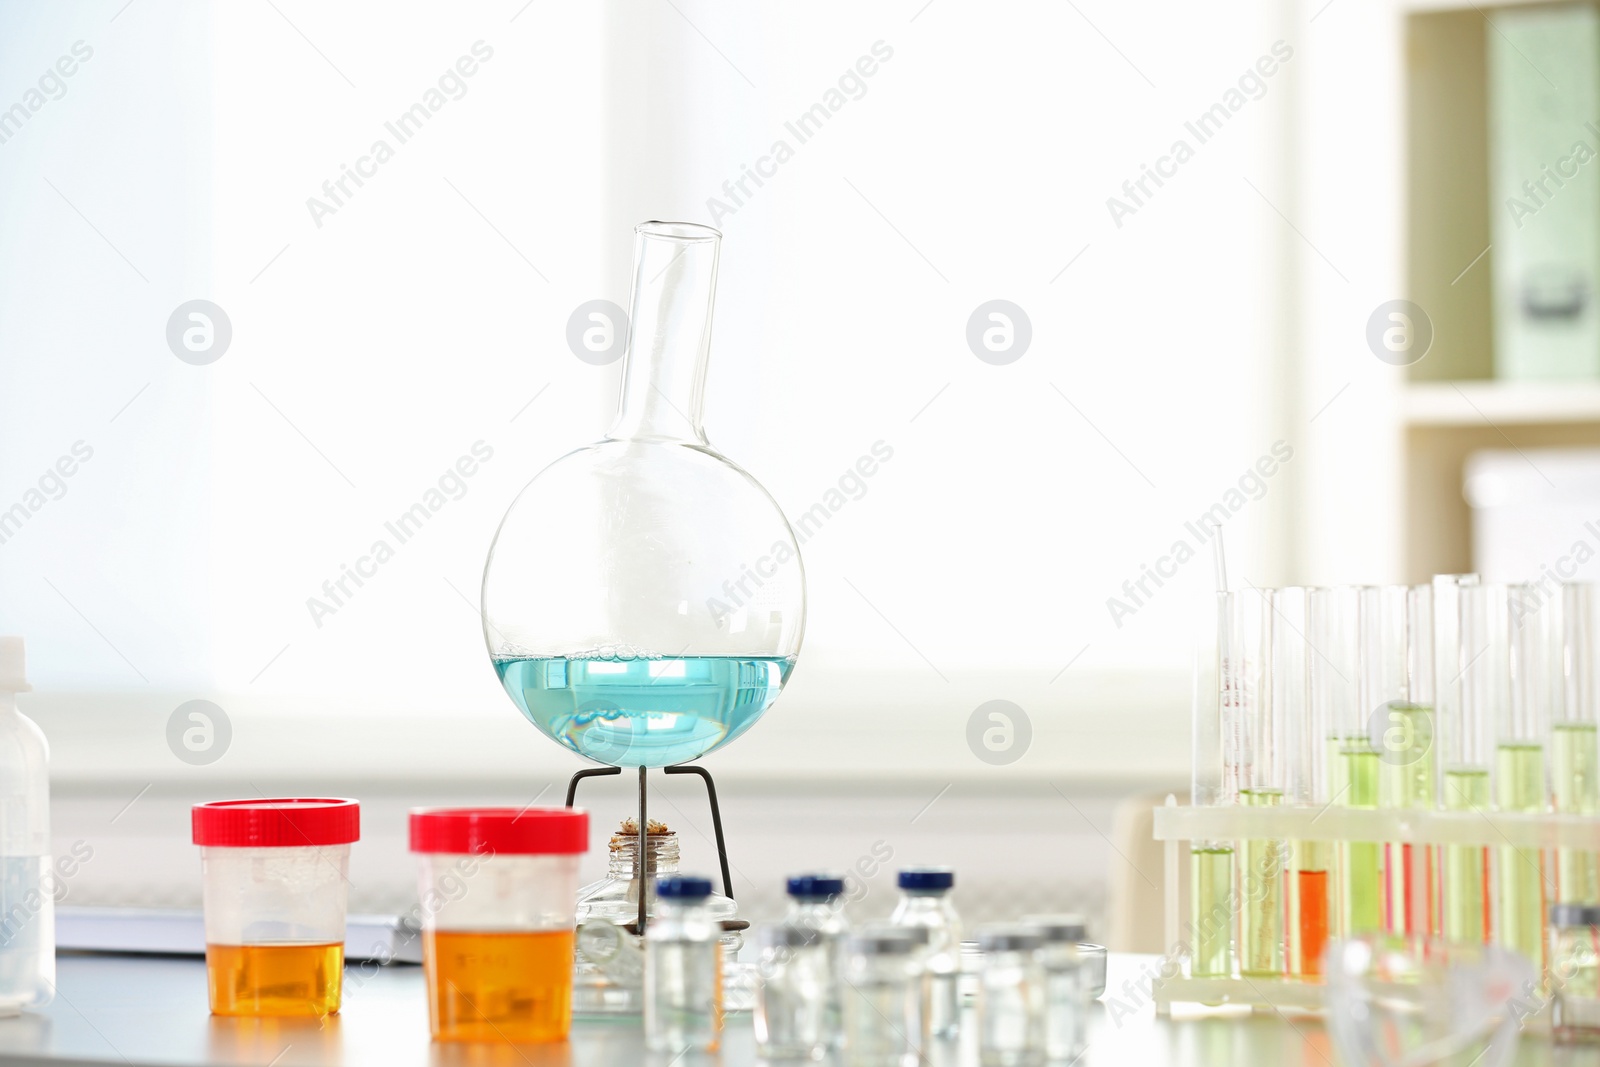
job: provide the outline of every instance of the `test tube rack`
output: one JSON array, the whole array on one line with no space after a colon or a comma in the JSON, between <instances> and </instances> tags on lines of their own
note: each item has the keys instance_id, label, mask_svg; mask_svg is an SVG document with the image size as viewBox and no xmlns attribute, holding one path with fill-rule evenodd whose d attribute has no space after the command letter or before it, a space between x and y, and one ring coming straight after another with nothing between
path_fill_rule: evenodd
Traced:
<instances>
[{"instance_id":1,"label":"test tube rack","mask_svg":"<svg viewBox=\"0 0 1600 1067\"><path fill-rule=\"evenodd\" d=\"M1315 1013L1323 1009L1322 985L1319 979L1242 977L1191 978L1183 947L1191 943L1180 906L1185 865L1180 846L1187 842L1212 841L1380 842L1432 847L1455 845L1503 849L1509 846L1533 854L1562 849L1600 854L1600 815L1387 809L1366 810L1316 805L1257 808L1235 805L1201 806L1180 805L1170 794L1164 805L1154 808L1153 837L1164 845L1164 943L1167 947L1152 993L1158 1014L1170 1014L1173 1005L1244 1006L1263 1011ZM1527 1020L1536 1028L1542 1024L1537 1016Z\"/></svg>"}]
</instances>

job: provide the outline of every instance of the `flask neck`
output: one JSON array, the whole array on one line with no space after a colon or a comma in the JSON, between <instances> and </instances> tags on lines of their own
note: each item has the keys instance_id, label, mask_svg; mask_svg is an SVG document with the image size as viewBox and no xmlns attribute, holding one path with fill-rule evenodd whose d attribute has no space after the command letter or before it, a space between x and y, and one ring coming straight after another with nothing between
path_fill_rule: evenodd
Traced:
<instances>
[{"instance_id":1,"label":"flask neck","mask_svg":"<svg viewBox=\"0 0 1600 1067\"><path fill-rule=\"evenodd\" d=\"M659 875L676 874L679 868L679 846L676 833L648 834L647 839L645 873L647 879L653 879ZM637 836L620 834L613 837L610 844L608 873L611 878L629 880L634 877L637 851Z\"/></svg>"},{"instance_id":2,"label":"flask neck","mask_svg":"<svg viewBox=\"0 0 1600 1067\"><path fill-rule=\"evenodd\" d=\"M611 438L707 444L701 421L721 234L708 227L685 223L647 222L636 228L635 271L629 322L629 332L618 415L607 436Z\"/></svg>"}]
</instances>

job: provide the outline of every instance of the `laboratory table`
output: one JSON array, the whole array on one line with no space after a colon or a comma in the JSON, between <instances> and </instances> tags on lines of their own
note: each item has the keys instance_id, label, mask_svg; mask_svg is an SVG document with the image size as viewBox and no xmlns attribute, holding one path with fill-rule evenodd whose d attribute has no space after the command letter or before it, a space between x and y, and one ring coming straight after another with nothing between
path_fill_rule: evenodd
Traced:
<instances>
[{"instance_id":1,"label":"laboratory table","mask_svg":"<svg viewBox=\"0 0 1600 1067\"><path fill-rule=\"evenodd\" d=\"M646 1055L638 1022L577 1022L569 1042L552 1045L476 1045L432 1043L429 1038L421 967L394 965L364 979L352 971L347 979L342 1013L321 1023L315 1020L213 1018L208 1012L204 962L198 958L64 954L58 956L58 996L40 1013L0 1020L0 1064L157 1065L344 1065L470 1065L474 1067L630 1067L653 1064L668 1067L671 1057ZM1157 1018L1141 985L1155 958L1114 954L1109 958L1106 1002L1094 1005L1089 1046L1078 1066L1154 1067L1161 1064L1293 1067L1333 1067L1339 1060L1317 1020L1262 1014L1184 1019ZM679 1059L677 1063L749 1064L758 1062L748 1013L730 1015L722 1052L716 1056ZM1600 1065L1600 1050L1555 1050L1542 1042L1524 1041L1517 1063L1535 1065ZM978 1062L970 1036L957 1047L939 1049L929 1062L960 1067Z\"/></svg>"}]
</instances>

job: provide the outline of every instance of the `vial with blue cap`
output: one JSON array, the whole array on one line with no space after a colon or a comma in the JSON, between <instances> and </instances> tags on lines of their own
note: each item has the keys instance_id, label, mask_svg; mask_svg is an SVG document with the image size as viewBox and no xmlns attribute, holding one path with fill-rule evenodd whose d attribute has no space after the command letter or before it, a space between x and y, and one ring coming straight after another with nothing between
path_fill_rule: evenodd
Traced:
<instances>
[{"instance_id":1,"label":"vial with blue cap","mask_svg":"<svg viewBox=\"0 0 1600 1067\"><path fill-rule=\"evenodd\" d=\"M912 867L900 870L897 879L900 897L890 919L891 924L900 927L927 929L927 943L918 949L923 972L924 994L923 1026L930 1039L950 1039L956 1036L959 1026L959 995L961 924L951 896L955 875L949 867Z\"/></svg>"},{"instance_id":2,"label":"vial with blue cap","mask_svg":"<svg viewBox=\"0 0 1600 1067\"><path fill-rule=\"evenodd\" d=\"M662 877L656 884L657 910L646 930L644 969L644 1027L647 1046L652 1050L677 1056L686 1052L713 1052L718 1050L723 1023L723 1004L719 926L710 909L711 881L699 876Z\"/></svg>"},{"instance_id":3,"label":"vial with blue cap","mask_svg":"<svg viewBox=\"0 0 1600 1067\"><path fill-rule=\"evenodd\" d=\"M826 873L807 873L790 876L785 883L790 906L783 920L783 926L816 932L819 937L829 977L824 1014L824 1023L830 1047L838 1047L841 1037L841 990L843 979L845 943L849 933L849 924L844 914L845 882L841 875Z\"/></svg>"}]
</instances>

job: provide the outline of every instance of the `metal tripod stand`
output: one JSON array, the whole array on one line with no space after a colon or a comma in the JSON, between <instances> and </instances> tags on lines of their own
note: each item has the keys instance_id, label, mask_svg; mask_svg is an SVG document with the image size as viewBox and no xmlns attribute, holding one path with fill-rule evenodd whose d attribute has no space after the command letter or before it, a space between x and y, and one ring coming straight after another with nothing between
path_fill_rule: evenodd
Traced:
<instances>
[{"instance_id":1,"label":"metal tripod stand","mask_svg":"<svg viewBox=\"0 0 1600 1067\"><path fill-rule=\"evenodd\" d=\"M647 768L642 766L638 768L638 802L637 845L635 859L635 877L639 892L637 927L633 932L642 936L646 927L647 891ZM699 776L706 786L711 814L724 894L731 900L733 892L716 788L710 772L703 767L685 764L663 767L664 773L669 775L690 774ZM565 807L572 808L579 782L585 778L621 775L623 768L607 766L578 770L569 781L565 801Z\"/></svg>"}]
</instances>

